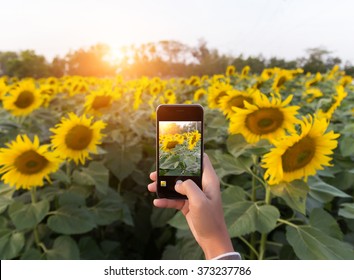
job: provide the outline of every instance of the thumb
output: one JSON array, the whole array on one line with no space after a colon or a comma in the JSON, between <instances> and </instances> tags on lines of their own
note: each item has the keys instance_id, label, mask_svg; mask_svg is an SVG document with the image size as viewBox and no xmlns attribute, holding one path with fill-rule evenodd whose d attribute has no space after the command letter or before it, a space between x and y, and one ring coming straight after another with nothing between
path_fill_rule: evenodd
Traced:
<instances>
[{"instance_id":1,"label":"thumb","mask_svg":"<svg viewBox=\"0 0 354 280\"><path fill-rule=\"evenodd\" d=\"M205 199L205 195L203 192L192 180L188 179L189 180L183 181L185 182L179 181L176 182L175 190L179 193L187 196L188 199L190 203L194 204L197 203L199 204L201 200L201 199Z\"/></svg>"}]
</instances>

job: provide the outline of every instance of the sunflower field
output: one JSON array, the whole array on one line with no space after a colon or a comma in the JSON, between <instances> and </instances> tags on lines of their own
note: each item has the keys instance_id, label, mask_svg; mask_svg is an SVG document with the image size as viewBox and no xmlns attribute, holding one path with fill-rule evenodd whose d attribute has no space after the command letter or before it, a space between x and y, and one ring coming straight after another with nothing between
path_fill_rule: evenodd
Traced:
<instances>
[{"instance_id":1,"label":"sunflower field","mask_svg":"<svg viewBox=\"0 0 354 280\"><path fill-rule=\"evenodd\" d=\"M0 77L0 259L203 259L203 254L190 232L183 216L174 210L153 208L152 200L156 197L147 191L149 173L155 170L155 136L156 108L159 104L198 103L205 108L204 147L220 179L225 217L235 250L239 251L244 259L354 259L354 108L354 88L352 78L336 67L326 73L304 73L302 69L289 70L276 68L266 69L259 75L253 74L248 66L238 71L230 65L222 75L167 79L142 77L135 80L125 80L120 76L112 78L92 78L73 76L59 78L31 79ZM168 136L160 141L165 153L181 145L192 153L199 141L197 130L194 135Z\"/></svg>"}]
</instances>

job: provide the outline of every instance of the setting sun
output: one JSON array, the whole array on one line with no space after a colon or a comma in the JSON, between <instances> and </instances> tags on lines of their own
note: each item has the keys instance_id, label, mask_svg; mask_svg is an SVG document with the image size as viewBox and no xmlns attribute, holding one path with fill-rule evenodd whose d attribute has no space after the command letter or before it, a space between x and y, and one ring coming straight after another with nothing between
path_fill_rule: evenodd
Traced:
<instances>
[{"instance_id":1,"label":"setting sun","mask_svg":"<svg viewBox=\"0 0 354 280\"><path fill-rule=\"evenodd\" d=\"M105 55L105 60L113 64L117 64L123 61L123 60L126 56L126 53L125 53L123 48L121 47L110 47L110 49L106 56Z\"/></svg>"}]
</instances>

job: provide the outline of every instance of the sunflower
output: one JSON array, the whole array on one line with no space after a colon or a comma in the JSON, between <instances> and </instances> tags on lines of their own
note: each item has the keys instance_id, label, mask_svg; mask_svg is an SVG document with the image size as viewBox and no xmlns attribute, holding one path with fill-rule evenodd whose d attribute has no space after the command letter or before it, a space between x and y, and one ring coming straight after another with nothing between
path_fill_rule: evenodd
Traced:
<instances>
[{"instance_id":1,"label":"sunflower","mask_svg":"<svg viewBox=\"0 0 354 280\"><path fill-rule=\"evenodd\" d=\"M89 90L89 84L84 80L80 78L75 78L77 79L74 79L69 88L69 96L73 96L79 94L87 93Z\"/></svg>"},{"instance_id":2,"label":"sunflower","mask_svg":"<svg viewBox=\"0 0 354 280\"><path fill-rule=\"evenodd\" d=\"M309 176L315 175L317 170L322 170L324 166L330 166L331 159L329 156L337 146L337 140L334 140L340 136L332 131L325 133L328 123L325 119L311 118L304 118L301 124L301 135L293 134L284 138L275 145L276 147L272 149L268 154L264 155L261 166L267 169L263 177L271 184L277 184L283 181L289 182L297 179L306 178Z\"/></svg>"},{"instance_id":3,"label":"sunflower","mask_svg":"<svg viewBox=\"0 0 354 280\"><path fill-rule=\"evenodd\" d=\"M335 77L334 76L339 72L339 67L338 65L334 65L330 72L328 73L327 78L327 79L331 79Z\"/></svg>"},{"instance_id":4,"label":"sunflower","mask_svg":"<svg viewBox=\"0 0 354 280\"><path fill-rule=\"evenodd\" d=\"M243 78L247 76L248 76L248 74L250 70L250 66L247 65L243 67L241 73L241 77L243 77Z\"/></svg>"},{"instance_id":5,"label":"sunflower","mask_svg":"<svg viewBox=\"0 0 354 280\"><path fill-rule=\"evenodd\" d=\"M160 84L158 83L152 83L149 88L149 91L152 96L155 96L161 92L162 88Z\"/></svg>"},{"instance_id":6,"label":"sunflower","mask_svg":"<svg viewBox=\"0 0 354 280\"><path fill-rule=\"evenodd\" d=\"M176 96L173 90L171 89L169 89L165 91L164 94L165 99L166 97L167 103L168 104L175 104L176 102Z\"/></svg>"},{"instance_id":7,"label":"sunflower","mask_svg":"<svg viewBox=\"0 0 354 280\"><path fill-rule=\"evenodd\" d=\"M84 105L86 113L90 113L97 116L101 116L102 114L102 110L104 110L110 108L112 104L115 100L118 100L120 96L118 92L103 88L103 89L96 91L91 92L90 94L85 97L86 100Z\"/></svg>"},{"instance_id":8,"label":"sunflower","mask_svg":"<svg viewBox=\"0 0 354 280\"><path fill-rule=\"evenodd\" d=\"M315 99L323 96L323 94L320 89L316 88L309 88L304 92L303 93L303 97L306 98L306 102L310 103L314 101Z\"/></svg>"},{"instance_id":9,"label":"sunflower","mask_svg":"<svg viewBox=\"0 0 354 280\"><path fill-rule=\"evenodd\" d=\"M201 82L204 82L208 80L209 78L209 76L207 75L203 75L201 78Z\"/></svg>"},{"instance_id":10,"label":"sunflower","mask_svg":"<svg viewBox=\"0 0 354 280\"><path fill-rule=\"evenodd\" d=\"M97 147L101 142L103 135L100 131L107 125L101 121L92 122L92 117L87 119L85 115L79 117L73 113L69 113L68 118L63 117L60 124L56 124L56 128L49 129L56 135L52 135L52 145L63 158L68 158L75 161L76 164L80 163L84 165L86 157L89 159L89 153L96 153Z\"/></svg>"},{"instance_id":11,"label":"sunflower","mask_svg":"<svg viewBox=\"0 0 354 280\"><path fill-rule=\"evenodd\" d=\"M143 93L143 89L142 88L138 88L134 93L134 99L133 108L136 112L138 110L140 106L143 101L141 97Z\"/></svg>"},{"instance_id":12,"label":"sunflower","mask_svg":"<svg viewBox=\"0 0 354 280\"><path fill-rule=\"evenodd\" d=\"M226 70L226 71L225 75L227 76L231 76L235 75L236 70L235 66L231 65L229 65Z\"/></svg>"},{"instance_id":13,"label":"sunflower","mask_svg":"<svg viewBox=\"0 0 354 280\"><path fill-rule=\"evenodd\" d=\"M200 140L201 138L201 134L196 130L194 131L189 134L188 143L188 148L189 150L193 150Z\"/></svg>"},{"instance_id":14,"label":"sunflower","mask_svg":"<svg viewBox=\"0 0 354 280\"><path fill-rule=\"evenodd\" d=\"M251 104L253 104L253 96L255 92L259 92L257 89L257 91L250 89L247 91L241 91L237 90L233 89L235 90L228 91L226 96L221 97L220 99L219 106L223 113L228 118L230 118L232 114L234 114L233 108L235 107L240 108L245 108L244 101L246 101Z\"/></svg>"},{"instance_id":15,"label":"sunflower","mask_svg":"<svg viewBox=\"0 0 354 280\"><path fill-rule=\"evenodd\" d=\"M318 110L317 114L319 118L331 119L334 112L340 105L343 100L347 95L347 92L345 91L343 86L340 85L336 87L336 95L334 95L334 102L326 109L325 110L321 109Z\"/></svg>"},{"instance_id":16,"label":"sunflower","mask_svg":"<svg viewBox=\"0 0 354 280\"><path fill-rule=\"evenodd\" d=\"M305 82L305 87L308 88L317 86L320 81L322 81L322 76L318 71L315 76L316 77L314 77L310 79Z\"/></svg>"},{"instance_id":17,"label":"sunflower","mask_svg":"<svg viewBox=\"0 0 354 280\"><path fill-rule=\"evenodd\" d=\"M345 86L352 84L353 80L354 79L350 76L346 75L347 76L343 76L339 81L339 84L343 86L343 87L347 87Z\"/></svg>"},{"instance_id":18,"label":"sunflower","mask_svg":"<svg viewBox=\"0 0 354 280\"><path fill-rule=\"evenodd\" d=\"M33 142L29 139L27 135L18 135L15 141L13 141L5 145L9 148L0 148L0 173L2 173L1 179L7 184L14 186L17 188L29 189L32 187L43 186L43 179L45 178L50 181L48 174L56 171L59 167L61 161L58 156L57 153L48 151L48 145L44 145L40 146L39 140L36 135Z\"/></svg>"},{"instance_id":19,"label":"sunflower","mask_svg":"<svg viewBox=\"0 0 354 280\"><path fill-rule=\"evenodd\" d=\"M57 86L54 86L50 84L41 84L38 90L43 101L43 104L42 102L43 107L48 107L50 103L50 101L54 98L57 93Z\"/></svg>"},{"instance_id":20,"label":"sunflower","mask_svg":"<svg viewBox=\"0 0 354 280\"><path fill-rule=\"evenodd\" d=\"M271 78L272 78L276 71L274 68L270 69L272 68L267 68L263 70L260 76L261 79L265 81Z\"/></svg>"},{"instance_id":21,"label":"sunflower","mask_svg":"<svg viewBox=\"0 0 354 280\"><path fill-rule=\"evenodd\" d=\"M182 135L176 134L174 135L167 135L162 138L162 150L166 152L172 152L173 149L178 145L180 145L184 143L184 138Z\"/></svg>"},{"instance_id":22,"label":"sunflower","mask_svg":"<svg viewBox=\"0 0 354 280\"><path fill-rule=\"evenodd\" d=\"M272 88L276 93L279 93L280 89L282 89L283 88L285 83L290 80L294 78L293 77L290 71L285 70L281 70L276 73L273 83Z\"/></svg>"},{"instance_id":23,"label":"sunflower","mask_svg":"<svg viewBox=\"0 0 354 280\"><path fill-rule=\"evenodd\" d=\"M188 85L199 87L201 84L200 78L197 76L191 76L187 82Z\"/></svg>"},{"instance_id":24,"label":"sunflower","mask_svg":"<svg viewBox=\"0 0 354 280\"><path fill-rule=\"evenodd\" d=\"M198 89L194 94L194 98L192 99L195 101L199 101L201 97L207 94L206 90L202 88Z\"/></svg>"},{"instance_id":25,"label":"sunflower","mask_svg":"<svg viewBox=\"0 0 354 280\"><path fill-rule=\"evenodd\" d=\"M29 79L30 80L25 80L20 82L15 86L10 89L9 94L3 96L3 107L14 115L17 116L25 116L29 114L40 107L42 103L42 99L38 90L33 80Z\"/></svg>"},{"instance_id":26,"label":"sunflower","mask_svg":"<svg viewBox=\"0 0 354 280\"><path fill-rule=\"evenodd\" d=\"M290 95L283 101L273 96L271 101L263 94L256 94L254 97L254 105L244 100L245 108L240 108L234 107L235 112L232 116L230 120L229 132L232 134L236 134L241 133L249 143L255 143L262 139L267 139L272 142L274 140L285 135L285 131L294 132L294 124L298 122L297 118L295 116L300 106L287 106L292 99L292 95Z\"/></svg>"},{"instance_id":27,"label":"sunflower","mask_svg":"<svg viewBox=\"0 0 354 280\"><path fill-rule=\"evenodd\" d=\"M5 95L8 89L8 87L3 78L0 78L0 101L2 100L2 96Z\"/></svg>"},{"instance_id":28,"label":"sunflower","mask_svg":"<svg viewBox=\"0 0 354 280\"><path fill-rule=\"evenodd\" d=\"M220 98L227 95L227 92L233 89L231 85L227 83L219 82L214 82L214 84L208 88L208 104L210 109L213 109L218 108L219 102L220 102Z\"/></svg>"}]
</instances>

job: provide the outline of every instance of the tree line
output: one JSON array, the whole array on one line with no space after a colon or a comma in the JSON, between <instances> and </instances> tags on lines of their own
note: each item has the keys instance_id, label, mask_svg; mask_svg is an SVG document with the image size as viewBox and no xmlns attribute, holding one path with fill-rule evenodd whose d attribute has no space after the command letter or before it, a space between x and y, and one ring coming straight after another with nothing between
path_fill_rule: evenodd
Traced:
<instances>
[{"instance_id":1,"label":"tree line","mask_svg":"<svg viewBox=\"0 0 354 280\"><path fill-rule=\"evenodd\" d=\"M306 56L291 60L274 57L267 59L261 55L247 57L241 54L236 56L221 53L216 49L209 48L206 41L200 40L197 46L190 46L173 40L148 43L135 46L124 47L120 49L121 55L119 61L113 61L109 59L110 49L106 44L97 44L86 49L82 48L68 53L63 57L56 56L51 62L47 61L43 55L38 54L33 50L26 50L18 52L8 51L0 52L0 75L22 78L29 77L39 78L52 76L59 77L66 75L74 75L104 77L112 76L119 74L127 78L135 78L143 76L152 77L156 76L163 77L186 77L194 75L210 75L223 73L228 65L233 65L239 70L248 65L253 73L259 73L265 68L279 67L286 69L303 68L305 72L324 73L336 65L342 64L342 59L332 56L330 51L323 48L312 48L306 50ZM349 75L354 76L354 66L347 60L342 68Z\"/></svg>"}]
</instances>

